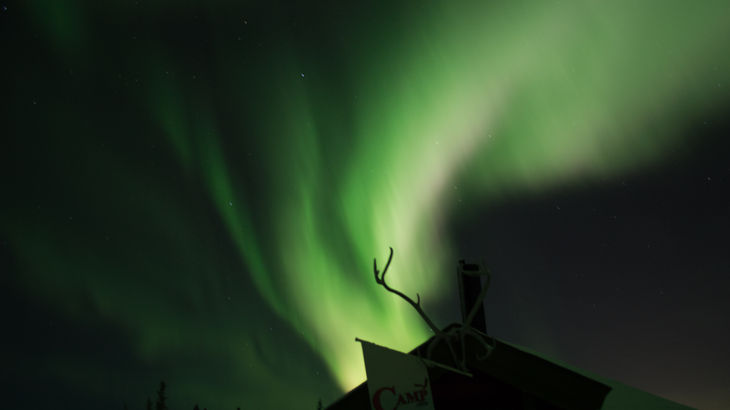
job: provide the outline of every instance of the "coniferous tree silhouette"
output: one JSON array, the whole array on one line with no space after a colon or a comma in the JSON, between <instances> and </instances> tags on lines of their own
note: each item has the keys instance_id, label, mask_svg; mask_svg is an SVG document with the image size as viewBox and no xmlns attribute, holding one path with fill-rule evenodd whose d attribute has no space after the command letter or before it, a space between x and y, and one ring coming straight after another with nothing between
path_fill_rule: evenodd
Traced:
<instances>
[{"instance_id":1,"label":"coniferous tree silhouette","mask_svg":"<svg viewBox=\"0 0 730 410\"><path fill-rule=\"evenodd\" d=\"M323 408L321 397L320 399L319 397L317 410L322 410Z\"/></svg>"},{"instance_id":2,"label":"coniferous tree silhouette","mask_svg":"<svg viewBox=\"0 0 730 410\"><path fill-rule=\"evenodd\" d=\"M156 400L155 410L167 410L166 402L167 396L165 395L165 391L166 385L164 381L161 381L160 384L159 388L157 392L157 402Z\"/></svg>"},{"instance_id":3,"label":"coniferous tree silhouette","mask_svg":"<svg viewBox=\"0 0 730 410\"><path fill-rule=\"evenodd\" d=\"M152 402L150 398L148 396L146 406L146 410L153 410L152 407Z\"/></svg>"}]
</instances>

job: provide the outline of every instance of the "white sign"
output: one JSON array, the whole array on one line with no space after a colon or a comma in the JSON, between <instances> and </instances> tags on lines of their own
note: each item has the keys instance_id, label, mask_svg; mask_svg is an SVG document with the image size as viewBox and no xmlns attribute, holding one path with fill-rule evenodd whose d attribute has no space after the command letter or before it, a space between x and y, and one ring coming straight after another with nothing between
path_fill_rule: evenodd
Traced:
<instances>
[{"instance_id":1,"label":"white sign","mask_svg":"<svg viewBox=\"0 0 730 410\"><path fill-rule=\"evenodd\" d=\"M426 410L434 410L433 399L426 366L419 357L406 354L358 339L362 345L368 385L371 410L405 410L409 409Z\"/></svg>"}]
</instances>

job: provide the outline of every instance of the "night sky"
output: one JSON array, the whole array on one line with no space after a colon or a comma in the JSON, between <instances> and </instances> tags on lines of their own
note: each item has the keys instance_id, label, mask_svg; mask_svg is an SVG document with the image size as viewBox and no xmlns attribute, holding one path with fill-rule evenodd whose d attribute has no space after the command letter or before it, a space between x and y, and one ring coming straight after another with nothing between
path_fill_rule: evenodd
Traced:
<instances>
[{"instance_id":1,"label":"night sky","mask_svg":"<svg viewBox=\"0 0 730 410\"><path fill-rule=\"evenodd\" d=\"M460 320L455 277L456 262L463 258L482 259L494 274L486 301L488 333L571 365L703 410L730 408L730 140L730 2L645 1L317 2L27 0L0 4L2 212L0 216L0 298L3 328L2 407L21 409L142 409L161 379L167 381L171 409L307 409L329 403L365 379L359 338L406 351L430 337L430 330L409 305L375 285L372 258L385 262L390 245L395 250L388 283L413 297L419 292L425 310L440 327Z\"/></svg>"}]
</instances>

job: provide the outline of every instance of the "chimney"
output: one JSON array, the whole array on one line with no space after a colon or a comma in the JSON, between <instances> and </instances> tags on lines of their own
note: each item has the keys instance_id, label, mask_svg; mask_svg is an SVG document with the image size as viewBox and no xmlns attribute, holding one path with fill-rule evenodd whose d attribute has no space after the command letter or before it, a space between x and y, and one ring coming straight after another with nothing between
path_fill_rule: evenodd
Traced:
<instances>
[{"instance_id":1,"label":"chimney","mask_svg":"<svg viewBox=\"0 0 730 410\"><path fill-rule=\"evenodd\" d=\"M472 308L477 302L482 289L481 276L486 273L484 267L479 263L468 263L460 259L457 269L457 280L459 288L460 303L462 318L462 322L465 322ZM485 311L482 303L481 303L476 314L473 319L471 326L487 335Z\"/></svg>"}]
</instances>

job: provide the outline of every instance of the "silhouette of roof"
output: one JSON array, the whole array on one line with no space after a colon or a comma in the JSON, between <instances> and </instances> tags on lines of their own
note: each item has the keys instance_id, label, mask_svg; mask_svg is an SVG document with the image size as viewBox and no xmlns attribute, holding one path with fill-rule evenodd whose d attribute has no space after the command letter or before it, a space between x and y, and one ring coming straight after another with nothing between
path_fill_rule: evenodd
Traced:
<instances>
[{"instance_id":1,"label":"silhouette of roof","mask_svg":"<svg viewBox=\"0 0 730 410\"><path fill-rule=\"evenodd\" d=\"M570 410L627 409L631 408L677 410L690 408L606 379L598 378L546 359L509 343L488 336L477 331L478 336L496 346L488 358L480 360L479 356L484 356L485 350L479 341L469 337L465 338L466 366L472 377L437 366L429 366L428 370L436 409L483 409L516 410L520 409L543 410ZM327 407L328 410L370 410L367 382L364 382ZM430 360L456 368L446 342L437 343L436 338L432 337L408 353L426 358L427 349L435 342ZM443 332L447 332L461 325L450 324ZM461 357L460 346L453 346L457 351L457 356Z\"/></svg>"}]
</instances>

